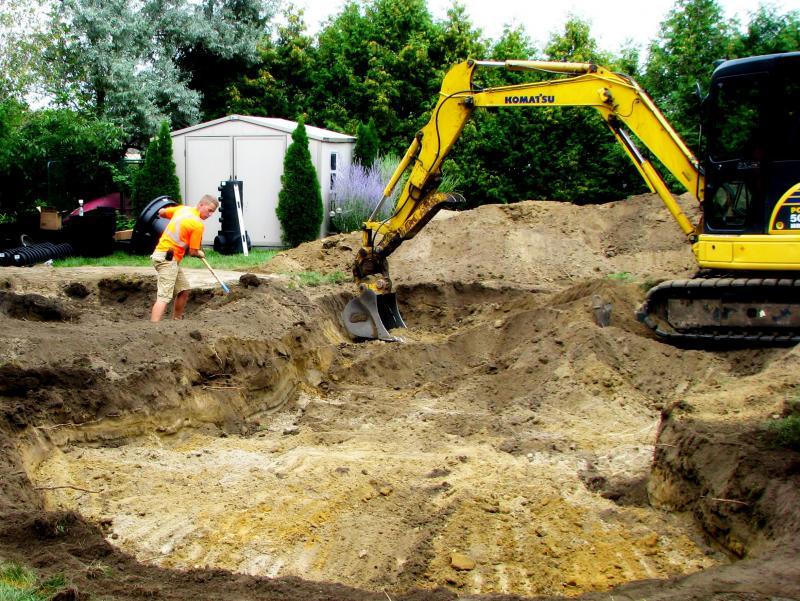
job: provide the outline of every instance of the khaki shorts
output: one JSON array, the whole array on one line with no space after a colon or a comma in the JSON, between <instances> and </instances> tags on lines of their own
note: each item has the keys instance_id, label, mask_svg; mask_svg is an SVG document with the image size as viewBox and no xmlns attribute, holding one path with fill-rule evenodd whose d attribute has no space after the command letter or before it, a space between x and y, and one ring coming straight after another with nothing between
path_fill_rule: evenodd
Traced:
<instances>
[{"instance_id":1,"label":"khaki shorts","mask_svg":"<svg viewBox=\"0 0 800 601\"><path fill-rule=\"evenodd\" d=\"M167 303L171 302L174 296L183 291L191 288L180 266L179 262L174 260L168 261L165 259L166 253L162 251L156 251L151 256L152 263L158 274L157 281L157 299Z\"/></svg>"}]
</instances>

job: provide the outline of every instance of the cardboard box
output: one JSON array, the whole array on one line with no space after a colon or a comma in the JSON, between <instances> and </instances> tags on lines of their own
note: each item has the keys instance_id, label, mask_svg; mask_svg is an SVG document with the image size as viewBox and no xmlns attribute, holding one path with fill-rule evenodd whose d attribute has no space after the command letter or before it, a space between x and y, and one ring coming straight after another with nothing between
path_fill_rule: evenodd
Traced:
<instances>
[{"instance_id":1,"label":"cardboard box","mask_svg":"<svg viewBox=\"0 0 800 601\"><path fill-rule=\"evenodd\" d=\"M133 229L126 230L120 230L115 232L114 237L115 241L123 241L132 239Z\"/></svg>"},{"instance_id":2,"label":"cardboard box","mask_svg":"<svg viewBox=\"0 0 800 601\"><path fill-rule=\"evenodd\" d=\"M45 230L60 230L62 226L61 218L56 209L42 208L40 216L40 229Z\"/></svg>"}]
</instances>

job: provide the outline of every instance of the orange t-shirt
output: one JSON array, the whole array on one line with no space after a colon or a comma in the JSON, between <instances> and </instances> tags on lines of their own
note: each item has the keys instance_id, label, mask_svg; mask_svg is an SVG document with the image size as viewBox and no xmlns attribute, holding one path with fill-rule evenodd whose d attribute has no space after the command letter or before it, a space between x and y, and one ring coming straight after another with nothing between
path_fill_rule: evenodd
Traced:
<instances>
[{"instance_id":1,"label":"orange t-shirt","mask_svg":"<svg viewBox=\"0 0 800 601\"><path fill-rule=\"evenodd\" d=\"M204 225L198 210L194 207L184 206L171 206L164 209L165 217L171 219L161 236L155 249L157 251L164 251L173 250L174 260L181 261L187 249L200 249L204 229Z\"/></svg>"}]
</instances>

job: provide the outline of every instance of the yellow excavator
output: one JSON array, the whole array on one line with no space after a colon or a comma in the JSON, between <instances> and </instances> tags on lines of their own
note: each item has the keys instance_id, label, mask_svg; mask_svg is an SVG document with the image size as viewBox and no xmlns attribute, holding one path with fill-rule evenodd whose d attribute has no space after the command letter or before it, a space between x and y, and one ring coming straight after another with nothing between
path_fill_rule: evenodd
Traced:
<instances>
[{"instance_id":1,"label":"yellow excavator","mask_svg":"<svg viewBox=\"0 0 800 601\"><path fill-rule=\"evenodd\" d=\"M636 315L661 338L674 343L738 342L764 344L793 344L800 341L800 51L724 61L713 71L709 92L702 103L702 161L696 158L641 87L631 78L590 63L511 60L502 62L469 60L451 67L442 83L440 97L427 124L417 134L385 188L383 198L363 227L363 243L354 261L353 276L362 293L348 303L342 315L346 329L356 339L398 340L390 331L405 326L399 312L388 269L388 257L404 241L416 235L441 208L458 202L458 196L438 192L442 163L474 110L481 107L531 107L584 106L596 109L652 191L658 194L691 244L699 269L696 278L663 282L650 290ZM636 147L632 133L701 204L701 219L695 225L687 218L651 161ZM488 68L551 73L557 76L541 81L481 89L472 82L477 70ZM409 166L410 174L389 218L379 221L374 218Z\"/></svg>"}]
</instances>

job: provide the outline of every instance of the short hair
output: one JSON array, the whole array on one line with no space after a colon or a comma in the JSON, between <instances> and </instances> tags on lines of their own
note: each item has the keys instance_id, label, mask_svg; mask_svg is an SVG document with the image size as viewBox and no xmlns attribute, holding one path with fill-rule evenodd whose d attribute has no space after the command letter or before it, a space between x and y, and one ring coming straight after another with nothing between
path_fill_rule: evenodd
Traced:
<instances>
[{"instance_id":1,"label":"short hair","mask_svg":"<svg viewBox=\"0 0 800 601\"><path fill-rule=\"evenodd\" d=\"M198 206L202 204L209 205L213 206L215 210L219 204L219 200L215 197L209 194L207 194L202 197L198 203Z\"/></svg>"}]
</instances>

